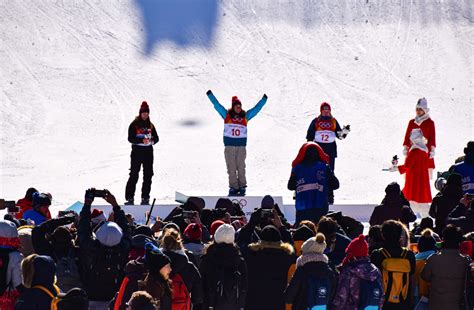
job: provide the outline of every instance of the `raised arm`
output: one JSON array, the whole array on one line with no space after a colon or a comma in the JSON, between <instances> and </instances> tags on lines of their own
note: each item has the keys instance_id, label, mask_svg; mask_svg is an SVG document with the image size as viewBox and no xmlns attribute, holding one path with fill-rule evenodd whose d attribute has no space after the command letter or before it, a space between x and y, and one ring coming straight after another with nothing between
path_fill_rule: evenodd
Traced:
<instances>
[{"instance_id":1,"label":"raised arm","mask_svg":"<svg viewBox=\"0 0 474 310\"><path fill-rule=\"evenodd\" d=\"M214 95L211 90L208 90L207 93L206 93L209 99L212 103L215 109L224 120L227 114L227 110L222 106Z\"/></svg>"},{"instance_id":2,"label":"raised arm","mask_svg":"<svg viewBox=\"0 0 474 310\"><path fill-rule=\"evenodd\" d=\"M248 122L250 120L257 115L266 103L268 98L266 94L264 94L262 98L260 100L254 107L247 111L247 118Z\"/></svg>"}]
</instances>

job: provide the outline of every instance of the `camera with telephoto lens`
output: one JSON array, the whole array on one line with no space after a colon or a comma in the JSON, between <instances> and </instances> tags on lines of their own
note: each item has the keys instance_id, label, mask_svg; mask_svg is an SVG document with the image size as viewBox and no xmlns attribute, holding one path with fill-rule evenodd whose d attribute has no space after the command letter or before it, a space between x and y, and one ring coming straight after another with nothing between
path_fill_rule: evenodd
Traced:
<instances>
[{"instance_id":1,"label":"camera with telephoto lens","mask_svg":"<svg viewBox=\"0 0 474 310\"><path fill-rule=\"evenodd\" d=\"M93 191L94 198L95 197L99 197L104 198L107 194L107 190L97 190L97 189Z\"/></svg>"},{"instance_id":2,"label":"camera with telephoto lens","mask_svg":"<svg viewBox=\"0 0 474 310\"><path fill-rule=\"evenodd\" d=\"M14 201L5 201L4 204L5 208L6 208L8 213L18 213L20 211L18 206L16 206L16 202Z\"/></svg>"}]
</instances>

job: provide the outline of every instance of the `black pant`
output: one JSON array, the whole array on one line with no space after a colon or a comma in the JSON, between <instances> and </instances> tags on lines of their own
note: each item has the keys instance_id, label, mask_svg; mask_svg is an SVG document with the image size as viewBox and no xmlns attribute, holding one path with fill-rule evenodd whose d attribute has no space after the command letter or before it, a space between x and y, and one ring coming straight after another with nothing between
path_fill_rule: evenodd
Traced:
<instances>
[{"instance_id":1,"label":"black pant","mask_svg":"<svg viewBox=\"0 0 474 310\"><path fill-rule=\"evenodd\" d=\"M126 191L125 196L126 200L133 199L135 194L136 184L138 180L141 165L143 165L143 178L142 191L141 195L142 199L150 199L150 194L153 172L153 146L132 146L131 159L131 165L129 177L126 187Z\"/></svg>"}]
</instances>

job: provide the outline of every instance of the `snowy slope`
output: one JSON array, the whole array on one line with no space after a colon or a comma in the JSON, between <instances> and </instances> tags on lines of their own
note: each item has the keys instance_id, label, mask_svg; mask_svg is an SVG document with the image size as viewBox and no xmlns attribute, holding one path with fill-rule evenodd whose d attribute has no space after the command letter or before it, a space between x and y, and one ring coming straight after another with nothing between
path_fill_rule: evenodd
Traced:
<instances>
[{"instance_id":1,"label":"snowy slope","mask_svg":"<svg viewBox=\"0 0 474 310\"><path fill-rule=\"evenodd\" d=\"M437 167L447 169L469 139L473 139L473 54L474 34L471 0L417 1L332 1L291 0L215 1L211 0L63 1L39 1L15 0L0 2L0 72L1 134L0 197L18 199L30 185L53 194L56 205L67 205L81 198L86 187L108 188L122 200L128 174L130 146L126 138L128 125L137 113L141 100L147 100L151 107L151 117L162 139L155 149L155 173L151 196L168 200L176 191L221 194L227 192L227 178L223 156L222 121L204 94L211 88L224 105L228 105L232 95L238 95L248 110L266 92L270 99L260 114L250 122L247 167L250 194L291 195L286 186L292 160L305 137L307 127L318 112L320 102L327 101L333 105L333 113L341 124L351 124L352 132L346 140L340 142L336 171L342 185L336 196L336 202L351 200L376 203L381 200L386 184L393 180L404 182L401 176L380 171L395 153L401 155L402 141L407 122L414 114L416 100L423 95L427 98L437 127Z\"/></svg>"}]
</instances>

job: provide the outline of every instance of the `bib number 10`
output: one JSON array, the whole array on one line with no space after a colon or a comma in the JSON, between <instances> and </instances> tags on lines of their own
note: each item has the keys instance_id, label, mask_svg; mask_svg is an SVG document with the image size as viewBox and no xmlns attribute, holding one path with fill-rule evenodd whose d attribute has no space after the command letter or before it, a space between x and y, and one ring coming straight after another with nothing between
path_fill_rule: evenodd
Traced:
<instances>
[{"instance_id":1,"label":"bib number 10","mask_svg":"<svg viewBox=\"0 0 474 310\"><path fill-rule=\"evenodd\" d=\"M236 128L234 128L231 130L232 136L234 136L239 137L241 133L240 129Z\"/></svg>"}]
</instances>

